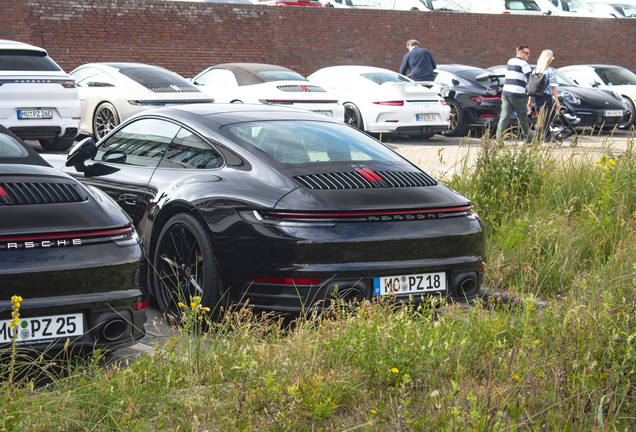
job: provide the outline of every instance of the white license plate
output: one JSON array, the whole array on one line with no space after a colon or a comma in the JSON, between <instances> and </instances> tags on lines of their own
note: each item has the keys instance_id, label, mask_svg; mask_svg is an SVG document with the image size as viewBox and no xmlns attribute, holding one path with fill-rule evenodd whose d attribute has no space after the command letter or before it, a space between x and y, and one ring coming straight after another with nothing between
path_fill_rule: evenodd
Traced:
<instances>
[{"instance_id":1,"label":"white license plate","mask_svg":"<svg viewBox=\"0 0 636 432\"><path fill-rule=\"evenodd\" d=\"M416 114L416 120L419 121L434 121L437 119L437 115L435 114Z\"/></svg>"},{"instance_id":2,"label":"white license plate","mask_svg":"<svg viewBox=\"0 0 636 432\"><path fill-rule=\"evenodd\" d=\"M607 117L622 117L623 115L623 111L621 110L607 110L604 112L604 116Z\"/></svg>"},{"instance_id":3,"label":"white license plate","mask_svg":"<svg viewBox=\"0 0 636 432\"><path fill-rule=\"evenodd\" d=\"M84 334L83 321L83 316L81 312L74 314L37 317L21 318L18 324L18 331L17 342L21 344L33 343L44 340L63 339L70 337L80 336ZM4 320L0 322L0 343L6 343L11 341L11 335L14 329L9 329L9 324L12 320Z\"/></svg>"},{"instance_id":4,"label":"white license plate","mask_svg":"<svg viewBox=\"0 0 636 432\"><path fill-rule=\"evenodd\" d=\"M18 110L17 113L18 119L53 119L53 113L51 109L35 110Z\"/></svg>"},{"instance_id":5,"label":"white license plate","mask_svg":"<svg viewBox=\"0 0 636 432\"><path fill-rule=\"evenodd\" d=\"M444 272L432 273L409 275L382 277L374 278L374 295L378 296L389 295L407 295L426 292L441 291L446 291L446 276Z\"/></svg>"},{"instance_id":6,"label":"white license plate","mask_svg":"<svg viewBox=\"0 0 636 432\"><path fill-rule=\"evenodd\" d=\"M313 111L313 112L324 115L324 116L331 117L331 111Z\"/></svg>"}]
</instances>

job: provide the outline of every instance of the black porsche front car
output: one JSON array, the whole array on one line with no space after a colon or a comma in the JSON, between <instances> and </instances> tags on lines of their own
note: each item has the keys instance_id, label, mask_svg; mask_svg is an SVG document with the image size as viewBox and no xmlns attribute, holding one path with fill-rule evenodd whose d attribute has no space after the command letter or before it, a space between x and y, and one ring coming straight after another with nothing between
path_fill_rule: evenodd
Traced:
<instances>
[{"instance_id":1,"label":"black porsche front car","mask_svg":"<svg viewBox=\"0 0 636 432\"><path fill-rule=\"evenodd\" d=\"M0 126L0 256L0 347L11 345L12 296L21 297L16 341L19 347L54 351L69 342L72 347L103 348L127 343L141 338L147 302L143 271L144 254L139 239L129 217L104 192L83 186L69 176L51 167L32 149L9 131Z\"/></svg>"},{"instance_id":2,"label":"black porsche front car","mask_svg":"<svg viewBox=\"0 0 636 432\"><path fill-rule=\"evenodd\" d=\"M377 140L353 128L320 115L290 108L228 104L153 110L134 117L95 145L89 138L70 154L64 170L85 183L98 187L118 201L136 223L152 264L150 281L162 310L176 315L178 302L199 295L204 306L213 308L226 303L249 304L260 310L297 312L324 305L339 295L358 300L380 298L420 301L429 296L449 297L459 300L474 299L482 281L485 239L482 225L469 200L445 186ZM52 155L46 155L57 167L63 164Z\"/></svg>"}]
</instances>

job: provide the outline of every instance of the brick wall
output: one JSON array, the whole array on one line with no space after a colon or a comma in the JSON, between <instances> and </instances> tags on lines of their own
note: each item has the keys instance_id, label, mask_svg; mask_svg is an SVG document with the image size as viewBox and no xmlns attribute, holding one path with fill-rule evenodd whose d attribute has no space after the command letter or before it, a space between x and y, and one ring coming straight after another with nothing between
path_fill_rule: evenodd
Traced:
<instances>
[{"instance_id":1,"label":"brick wall","mask_svg":"<svg viewBox=\"0 0 636 432\"><path fill-rule=\"evenodd\" d=\"M532 53L530 62L536 62L541 49L550 48L555 52L554 67L580 63L603 63L620 65L636 71L636 52L632 49L636 34L635 20L570 18L566 17L496 15L459 13L261 6L257 5L139 0L0 0L0 38L17 40L46 48L51 56L67 71L87 62L100 61L132 61L160 65L188 77L211 65L227 62L263 62L289 67L305 75L326 66L342 64L372 65L397 70L405 51L405 42L413 37L430 50L438 63L460 63L483 67L505 63L514 53L514 46L521 43L529 45Z\"/></svg>"}]
</instances>

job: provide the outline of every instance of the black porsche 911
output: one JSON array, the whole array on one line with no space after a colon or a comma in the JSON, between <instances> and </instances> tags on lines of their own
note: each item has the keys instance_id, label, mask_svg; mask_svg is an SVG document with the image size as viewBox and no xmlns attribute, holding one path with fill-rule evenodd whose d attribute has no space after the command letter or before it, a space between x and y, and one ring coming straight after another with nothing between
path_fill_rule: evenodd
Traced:
<instances>
[{"instance_id":1,"label":"black porsche 911","mask_svg":"<svg viewBox=\"0 0 636 432\"><path fill-rule=\"evenodd\" d=\"M0 254L0 348L12 344L13 329L18 328L15 340L20 349L57 350L69 342L73 347L106 348L134 341L143 337L142 331L148 299L144 281L144 255L140 240L129 217L105 194L97 189L83 186L69 176L50 166L34 150L5 128L0 126ZM17 327L12 325L12 296L21 297Z\"/></svg>"},{"instance_id":2,"label":"black porsche 911","mask_svg":"<svg viewBox=\"0 0 636 432\"><path fill-rule=\"evenodd\" d=\"M464 136L470 128L475 128L481 130L488 127L495 128L498 122L501 108L501 91L503 84L503 76L477 67L458 64L437 65L435 82L440 83L442 87L440 93L451 108L450 119L450 129L443 134L450 136Z\"/></svg>"},{"instance_id":3,"label":"black porsche 911","mask_svg":"<svg viewBox=\"0 0 636 432\"><path fill-rule=\"evenodd\" d=\"M175 316L178 302L193 296L202 296L202 305L214 308L227 302L252 305L259 310L297 312L324 305L337 295L353 300L380 298L420 300L430 294L469 300L477 294L484 274L485 240L482 222L473 211L471 201L445 186L377 140L345 124L311 112L284 107L226 104L212 104L158 109L134 116L95 144L90 137L78 145L68 157L65 170L83 182L100 188L118 202L135 221L152 263L151 280L161 310ZM65 160L46 155L57 166L63 166Z\"/></svg>"},{"instance_id":4,"label":"black porsche 911","mask_svg":"<svg viewBox=\"0 0 636 432\"><path fill-rule=\"evenodd\" d=\"M581 119L577 127L611 128L629 121L631 116L630 107L624 102L621 94L607 90L580 87L560 70L555 70L555 78L557 85L557 95L561 104L567 108L569 113ZM498 65L487 69L497 74L505 74L506 65ZM533 69L537 66L531 65Z\"/></svg>"}]
</instances>

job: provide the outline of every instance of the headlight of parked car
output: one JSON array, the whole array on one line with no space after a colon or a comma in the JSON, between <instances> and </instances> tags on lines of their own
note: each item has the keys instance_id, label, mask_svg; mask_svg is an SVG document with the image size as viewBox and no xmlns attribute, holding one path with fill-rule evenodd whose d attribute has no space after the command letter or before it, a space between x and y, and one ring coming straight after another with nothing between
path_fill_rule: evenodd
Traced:
<instances>
[{"instance_id":1,"label":"headlight of parked car","mask_svg":"<svg viewBox=\"0 0 636 432\"><path fill-rule=\"evenodd\" d=\"M566 92L563 92L562 95L563 99L568 102L575 105L580 105L581 103L580 99L579 99L570 93Z\"/></svg>"},{"instance_id":2,"label":"headlight of parked car","mask_svg":"<svg viewBox=\"0 0 636 432\"><path fill-rule=\"evenodd\" d=\"M619 93L615 91L613 91L613 95L620 101L622 102L623 100L623 96Z\"/></svg>"}]
</instances>

